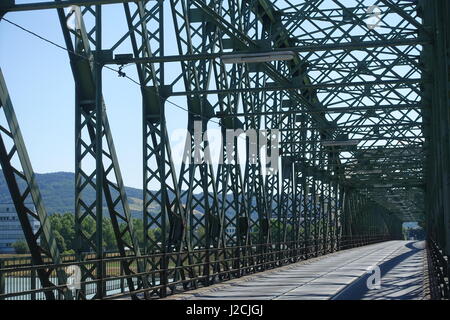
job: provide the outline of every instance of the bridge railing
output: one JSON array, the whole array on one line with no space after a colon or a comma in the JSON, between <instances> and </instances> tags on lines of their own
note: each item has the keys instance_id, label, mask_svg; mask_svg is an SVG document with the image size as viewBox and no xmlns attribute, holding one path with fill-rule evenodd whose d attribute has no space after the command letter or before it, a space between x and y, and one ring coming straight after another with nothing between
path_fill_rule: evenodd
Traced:
<instances>
[{"instance_id":1,"label":"bridge railing","mask_svg":"<svg viewBox=\"0 0 450 320\"><path fill-rule=\"evenodd\" d=\"M74 298L94 299L99 298L112 299L131 294L135 297L145 293L149 298L157 298L197 288L275 268L316 257L337 251L389 240L390 236L384 235L342 237L334 243L331 239L318 238L307 241L293 241L278 243L270 243L218 248L207 248L197 249L190 252L159 252L149 255L120 257L119 253L107 253L103 259L95 259L92 254L86 254L84 261L76 261L74 255L64 256L62 264L31 265L30 259L24 258L4 259L0 260L0 299L15 300L36 300L45 299L44 291L53 291L56 299L64 299L66 290L72 290ZM88 270L94 265L101 264L104 276L98 279L95 273L91 275L82 274L80 279L69 278L68 283L59 283L56 274L58 270L64 270L68 275L67 269L76 267L80 270ZM50 274L54 286L43 288L36 274L38 269L43 269ZM128 265L133 274L124 274L124 265ZM103 287L103 296L98 296L98 283ZM138 264L145 265L145 272L138 272ZM132 280L134 291L130 292L129 287Z\"/></svg>"},{"instance_id":2,"label":"bridge railing","mask_svg":"<svg viewBox=\"0 0 450 320\"><path fill-rule=\"evenodd\" d=\"M449 257L445 255L443 250L436 241L431 238L427 238L427 251L429 266L430 284L431 298L436 300L443 299L450 299L449 290L450 292L450 285L449 280L450 276L449 263Z\"/></svg>"}]
</instances>

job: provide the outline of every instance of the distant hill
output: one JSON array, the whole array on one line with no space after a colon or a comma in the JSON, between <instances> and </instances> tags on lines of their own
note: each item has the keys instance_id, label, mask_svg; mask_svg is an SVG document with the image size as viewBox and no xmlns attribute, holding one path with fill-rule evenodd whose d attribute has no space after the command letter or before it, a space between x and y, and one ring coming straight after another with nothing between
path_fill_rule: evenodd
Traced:
<instances>
[{"instance_id":1,"label":"distant hill","mask_svg":"<svg viewBox=\"0 0 450 320\"><path fill-rule=\"evenodd\" d=\"M75 193L74 187L75 183L75 174L68 172L54 172L56 173L35 174L38 185L48 214L59 213L74 213ZM125 187L131 213L135 217L142 218L143 199L142 201L143 190L130 187ZM0 203L12 203L11 197L4 178L2 170L0 170ZM87 201L92 201L96 198L94 189L90 188L85 196ZM156 212L160 210L159 204L150 204L150 211ZM107 211L106 202L103 200L103 209L106 214ZM201 214L203 213L195 209L195 214ZM184 204L185 199L182 200ZM24 187L24 185L19 187Z\"/></svg>"},{"instance_id":2,"label":"distant hill","mask_svg":"<svg viewBox=\"0 0 450 320\"><path fill-rule=\"evenodd\" d=\"M74 203L75 199L74 182L75 177L74 173L66 172L56 172L54 173L36 174L36 179L40 189L43 199L45 205L49 214L70 212L74 213ZM141 215L142 211L142 190L125 186L125 189L133 216ZM11 203L12 201L2 172L0 169L0 203ZM93 189L86 194L87 199L93 200L95 197L95 193ZM104 203L104 210L106 210L106 203ZM158 208L155 204L155 209L159 209Z\"/></svg>"},{"instance_id":3,"label":"distant hill","mask_svg":"<svg viewBox=\"0 0 450 320\"><path fill-rule=\"evenodd\" d=\"M36 174L36 178L43 198L44 204L49 214L58 213L74 213L75 193L74 188L75 182L75 174L68 172L53 172L55 173ZM134 217L141 218L143 202L142 197L142 190L125 186L125 191L127 196L131 212ZM11 198L1 169L0 172L0 203L12 203ZM91 187L85 196L88 201L93 201L95 198L95 191ZM156 212L160 210L158 204L152 204L150 210ZM195 210L194 214L202 215L203 211ZM103 206L105 214L107 211L106 204L104 200ZM228 201L232 201L232 196L227 194ZM182 200L183 204L187 201L184 197ZM230 211L225 214L232 214ZM256 219L256 214L252 218ZM169 194L171 198L174 196ZM219 197L221 196L219 192Z\"/></svg>"}]
</instances>

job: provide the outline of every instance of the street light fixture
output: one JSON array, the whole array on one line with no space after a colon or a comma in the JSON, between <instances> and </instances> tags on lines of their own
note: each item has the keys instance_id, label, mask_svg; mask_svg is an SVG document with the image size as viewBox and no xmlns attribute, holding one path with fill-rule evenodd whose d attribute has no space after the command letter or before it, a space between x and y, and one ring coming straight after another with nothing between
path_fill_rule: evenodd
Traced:
<instances>
[{"instance_id":1,"label":"street light fixture","mask_svg":"<svg viewBox=\"0 0 450 320\"><path fill-rule=\"evenodd\" d=\"M348 140L322 140L321 142L322 146L328 147L339 146L355 146L359 144L360 142L360 140L356 139L350 139Z\"/></svg>"},{"instance_id":2,"label":"street light fixture","mask_svg":"<svg viewBox=\"0 0 450 320\"><path fill-rule=\"evenodd\" d=\"M286 61L294 59L295 55L294 51L277 51L273 52L254 53L232 54L225 54L220 57L221 61L225 64L253 63L269 62L276 61Z\"/></svg>"},{"instance_id":3,"label":"street light fixture","mask_svg":"<svg viewBox=\"0 0 450 320\"><path fill-rule=\"evenodd\" d=\"M356 170L358 171L354 171L353 174L379 174L383 172L380 170Z\"/></svg>"}]
</instances>

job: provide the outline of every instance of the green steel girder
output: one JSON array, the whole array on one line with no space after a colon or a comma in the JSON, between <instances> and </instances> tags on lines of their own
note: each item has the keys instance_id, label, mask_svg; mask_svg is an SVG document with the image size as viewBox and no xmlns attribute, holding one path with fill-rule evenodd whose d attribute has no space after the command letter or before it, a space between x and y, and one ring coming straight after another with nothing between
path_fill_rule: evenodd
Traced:
<instances>
[{"instance_id":1,"label":"green steel girder","mask_svg":"<svg viewBox=\"0 0 450 320\"><path fill-rule=\"evenodd\" d=\"M432 33L434 41L432 45L424 45L423 56L423 62L430 74L423 87L425 104L424 115L426 122L424 128L426 137L425 144L427 151L427 162L423 165L427 173L426 178L425 209L427 213L426 218L426 225L428 237L437 243L442 250L444 255L450 255L450 206L448 194L449 168L448 160L450 153L448 136L450 115L448 111L449 107L450 80L450 37L448 17L450 13L450 7L448 1L420 1L419 4L424 25Z\"/></svg>"},{"instance_id":2,"label":"green steel girder","mask_svg":"<svg viewBox=\"0 0 450 320\"><path fill-rule=\"evenodd\" d=\"M127 250L137 257L141 255L121 174L102 95L102 70L101 55L108 52L102 51L101 5L94 8L88 7L78 11L71 11L66 15L62 8L57 9L60 23L68 51L76 88L75 101L76 124L75 129L76 142L75 177L76 189L75 204L75 222L78 247L77 254L80 260L84 260L87 252L94 252L100 262L89 268L83 268L82 278L103 279L105 270L101 261L104 255L102 235L103 231L103 195L106 202L116 239L119 252L122 257L127 256ZM134 291L135 285L132 276L135 272L131 265L133 260L122 260L121 267L125 274L131 276L126 279L130 291ZM83 229L83 222L89 218L95 219L96 231L90 236ZM77 15L79 23L74 31L68 28L67 19L73 14ZM105 282L98 281L96 298L102 298L105 294ZM93 188L96 193L95 199L89 203L84 194L88 188ZM94 26L88 32L84 20L85 14L93 18ZM95 163L95 169L90 172L83 168L82 163ZM139 281L138 286L146 288L147 284L146 278L138 277ZM137 264L137 272L143 272L145 268L141 260ZM78 298L85 299L85 288L81 289ZM91 50L91 41L95 48L95 55ZM74 36L74 42L70 36Z\"/></svg>"},{"instance_id":3,"label":"green steel girder","mask_svg":"<svg viewBox=\"0 0 450 320\"><path fill-rule=\"evenodd\" d=\"M49 1L33 3L25 3L15 4L15 0L3 0L7 3L0 4L0 11L10 12L27 11L40 10L51 9L64 8L72 6L88 6L101 5L123 3L130 2L134 2L137 0L61 0Z\"/></svg>"},{"instance_id":4,"label":"green steel girder","mask_svg":"<svg viewBox=\"0 0 450 320\"><path fill-rule=\"evenodd\" d=\"M201 0L193 0L191 1L218 26L223 33L229 36L238 46L239 51L250 48L251 49L261 50L256 41L250 38L242 31L238 29L227 21L221 16L215 12ZM270 64L264 63L263 67L268 76L280 84L288 88L291 87L295 90L297 86L292 86L292 82L283 75L279 74ZM315 108L309 101L293 92L294 96L298 98L301 102L311 106L311 110ZM254 88L247 90L253 91L266 91L266 88ZM315 117L318 122L322 121L323 119Z\"/></svg>"},{"instance_id":5,"label":"green steel girder","mask_svg":"<svg viewBox=\"0 0 450 320\"><path fill-rule=\"evenodd\" d=\"M187 227L189 231L188 240L192 246L205 249L204 254L206 260L210 262L210 247L219 248L224 247L223 220L219 207L219 197L217 189L216 176L213 169L206 130L208 121L213 114L213 107L205 96L188 95L187 100L188 116L187 133L183 158L180 171L180 178L177 189L181 190L181 197L186 197L186 207ZM178 54L182 55L203 52L210 50L216 46L216 32L207 28L204 21L198 26L194 26L189 19L196 20L192 14L190 5L183 0L171 0L170 4L173 24L177 42ZM206 89L214 75L214 63L210 61L181 61L182 79L186 91L191 92ZM204 266L202 273L205 278L204 284L209 284L216 279L208 277L212 268L214 272L221 266L214 263L211 267L209 264ZM219 251L215 251L213 259L217 260ZM201 216L195 213L200 210Z\"/></svg>"},{"instance_id":6,"label":"green steel girder","mask_svg":"<svg viewBox=\"0 0 450 320\"><path fill-rule=\"evenodd\" d=\"M170 95L177 96L202 95L213 94L240 93L245 93L250 92L250 93L274 91L283 91L290 90L294 91L299 90L309 90L329 88L351 87L355 87L369 85L369 86L382 85L411 84L421 83L422 79L406 79L404 80L373 81L338 83L323 83L307 85L288 84L277 86L275 86L270 83L267 84L267 87L234 89L222 90L216 90L212 89L208 90L193 90L177 92L174 92Z\"/></svg>"},{"instance_id":7,"label":"green steel girder","mask_svg":"<svg viewBox=\"0 0 450 320\"><path fill-rule=\"evenodd\" d=\"M144 160L143 164L144 180L144 231L145 249L147 254L159 252L168 253L175 251L179 253L178 257L162 258L159 264L152 264L153 269L167 269L168 264L172 262L178 267L187 263L191 265L193 263L190 255L191 245L188 239L186 210L181 203L181 192L177 187L178 181L172 158L171 148L168 139L164 104L171 87L165 85L165 71L164 64L147 63L142 65L136 65L142 92L143 104L143 136ZM145 59L157 55L164 55L164 11L163 2L140 1L134 10L129 4L123 4L130 34L126 34L120 39L123 41L128 38L131 42L134 56ZM181 269L177 269L173 277L176 282L180 277L184 280L185 276ZM151 238L150 233L153 228L157 228L161 230L159 237ZM151 213L151 207L157 203L162 211L158 214ZM161 272L160 277L166 284L170 275L166 272ZM161 187L159 192L151 191L150 186L155 183ZM147 23L149 19L158 23L151 25ZM181 258L183 251L188 253L186 258ZM156 280L153 275L151 284L156 285ZM157 47L151 47L151 43L157 43ZM167 293L161 292L162 297ZM190 276L194 275L192 269ZM119 42L113 46L119 46ZM142 38L141 43L138 38Z\"/></svg>"},{"instance_id":8,"label":"green steel girder","mask_svg":"<svg viewBox=\"0 0 450 320\"><path fill-rule=\"evenodd\" d=\"M395 46L422 45L429 44L429 41L418 39L400 39L384 41L366 41L358 43L331 44L319 45L307 45L299 47L275 48L271 48L264 52L272 52L293 51L299 53L322 51L326 50L329 51L350 50L350 51L363 49ZM119 65L133 63L162 63L186 61L211 60L220 58L223 54L223 52L217 52L215 53L203 53L188 55L169 55L145 57L121 57L109 58L104 60L105 65L108 64L115 64ZM254 51L240 50L239 53L246 53L250 54L260 52L260 50Z\"/></svg>"},{"instance_id":9,"label":"green steel girder","mask_svg":"<svg viewBox=\"0 0 450 320\"><path fill-rule=\"evenodd\" d=\"M7 124L0 126L0 161L4 176L22 228L24 236L31 254L32 264L41 265L50 263L57 264L61 263L61 257L43 201L23 138L1 68L0 70L0 107L4 114ZM47 288L56 285L65 285L67 276L64 271L56 268L57 283L52 283L51 274L55 269L38 269L37 273L42 287ZM55 299L55 293L51 290L43 292L47 300ZM58 290L60 295L65 295L66 299L71 299L71 291ZM33 225L33 221L38 221L39 227L36 231ZM24 183L24 187L18 183ZM16 162L17 158L19 167Z\"/></svg>"},{"instance_id":10,"label":"green steel girder","mask_svg":"<svg viewBox=\"0 0 450 320\"><path fill-rule=\"evenodd\" d=\"M413 79L406 81L407 84L413 84L417 82L417 80ZM204 7L202 8L204 12L208 13L208 8ZM392 80L387 80L389 81L383 81L386 83L391 83ZM367 86L368 82L366 80L365 82L361 82L361 84L365 83ZM213 13L209 13L211 18L212 16L213 18ZM337 85L340 86L345 86L345 84L341 84L343 85ZM222 21L219 21L223 24L226 24ZM217 16L216 15L216 20L219 20ZM417 68L416 64L415 63L414 67ZM373 138L374 140L378 140L377 138ZM262 90L260 89L252 89L255 90ZM336 85L331 85L331 87L335 86ZM227 27L230 27L228 24ZM405 60L408 61L408 59ZM409 59L409 60L413 61L410 59ZM369 84L371 84L370 81ZM402 81L404 80L399 80ZM267 89L262 89L265 90ZM395 79L394 81L396 81ZM221 93L223 93L222 91ZM220 28L220 25L219 26ZM225 33L225 30L224 31Z\"/></svg>"}]
</instances>

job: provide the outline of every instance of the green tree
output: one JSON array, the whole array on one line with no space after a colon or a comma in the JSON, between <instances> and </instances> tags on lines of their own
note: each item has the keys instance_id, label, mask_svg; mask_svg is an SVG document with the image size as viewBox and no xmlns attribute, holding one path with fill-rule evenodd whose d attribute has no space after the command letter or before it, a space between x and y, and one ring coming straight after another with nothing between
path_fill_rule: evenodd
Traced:
<instances>
[{"instance_id":1,"label":"green tree","mask_svg":"<svg viewBox=\"0 0 450 320\"><path fill-rule=\"evenodd\" d=\"M196 235L198 239L204 239L204 238L206 234L206 232L205 228L206 227L200 226L195 230L194 231L194 232Z\"/></svg>"},{"instance_id":2,"label":"green tree","mask_svg":"<svg viewBox=\"0 0 450 320\"><path fill-rule=\"evenodd\" d=\"M69 213L66 213L61 216L61 220L62 228L59 232L65 240L66 245L68 250L73 249L75 249L75 219L73 214Z\"/></svg>"},{"instance_id":3,"label":"green tree","mask_svg":"<svg viewBox=\"0 0 450 320\"><path fill-rule=\"evenodd\" d=\"M133 221L134 230L140 247L143 247L144 241L144 230L143 221L142 219L134 218Z\"/></svg>"},{"instance_id":4,"label":"green tree","mask_svg":"<svg viewBox=\"0 0 450 320\"><path fill-rule=\"evenodd\" d=\"M115 236L114 231L111 220L108 218L103 218L102 230L103 232L103 245L104 249L110 251L117 250L117 245Z\"/></svg>"},{"instance_id":5,"label":"green tree","mask_svg":"<svg viewBox=\"0 0 450 320\"><path fill-rule=\"evenodd\" d=\"M18 240L12 244L12 246L17 254L22 254L29 253L29 249L27 244L26 241L22 240Z\"/></svg>"},{"instance_id":6,"label":"green tree","mask_svg":"<svg viewBox=\"0 0 450 320\"><path fill-rule=\"evenodd\" d=\"M156 240L161 239L162 233L160 228L155 228L149 231L150 235L151 238Z\"/></svg>"},{"instance_id":7,"label":"green tree","mask_svg":"<svg viewBox=\"0 0 450 320\"><path fill-rule=\"evenodd\" d=\"M67 249L66 243L64 238L60 233L59 231L55 230L54 231L54 235L59 251L62 252L66 251Z\"/></svg>"},{"instance_id":8,"label":"green tree","mask_svg":"<svg viewBox=\"0 0 450 320\"><path fill-rule=\"evenodd\" d=\"M55 239L57 243L59 250L62 252L69 250L73 250L75 247L75 226L74 215L70 213L66 213L62 214L56 213L50 216L50 222L55 235Z\"/></svg>"},{"instance_id":9,"label":"green tree","mask_svg":"<svg viewBox=\"0 0 450 320\"><path fill-rule=\"evenodd\" d=\"M140 248L143 248L144 244L144 234L143 219L133 218L133 225L135 234ZM128 243L131 243L130 233L127 233L125 238ZM126 224L121 224L120 228L121 228L122 232L126 227ZM153 232L149 232L150 236L153 236Z\"/></svg>"}]
</instances>

